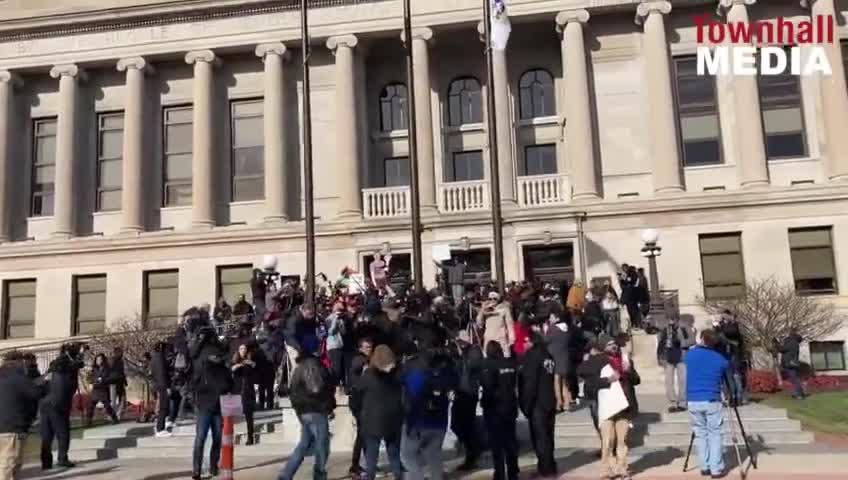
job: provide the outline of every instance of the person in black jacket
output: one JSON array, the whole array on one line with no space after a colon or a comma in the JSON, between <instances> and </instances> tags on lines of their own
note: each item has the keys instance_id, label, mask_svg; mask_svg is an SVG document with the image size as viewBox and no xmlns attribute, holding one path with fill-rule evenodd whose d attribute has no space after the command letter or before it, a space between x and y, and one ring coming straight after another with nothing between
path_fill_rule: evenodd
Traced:
<instances>
[{"instance_id":1,"label":"person in black jacket","mask_svg":"<svg viewBox=\"0 0 848 480\"><path fill-rule=\"evenodd\" d=\"M373 341L367 337L359 340L359 350L352 358L348 376L351 389L349 396L349 407L356 422L356 435L353 447L352 458L352 462L349 471L352 475L359 475L362 471L360 464L361 454L364 449L364 439L362 433L361 411L363 405L361 392L358 387L360 379L368 363L373 350Z\"/></svg>"},{"instance_id":2,"label":"person in black jacket","mask_svg":"<svg viewBox=\"0 0 848 480\"><path fill-rule=\"evenodd\" d=\"M33 379L28 376L25 356L19 352L12 351L4 355L3 362L0 366L0 428L0 478L11 480L16 480L22 465L23 447L30 427L35 419L37 411L36 407L43 391Z\"/></svg>"},{"instance_id":3,"label":"person in black jacket","mask_svg":"<svg viewBox=\"0 0 848 480\"><path fill-rule=\"evenodd\" d=\"M609 388L609 379L600 375L601 371L608 363L607 355L604 352L604 345L600 344L600 340L593 344L586 360L578 367L577 372L578 376L584 381L584 399L589 408L590 416L600 441L601 435L598 414L598 391L602 388Z\"/></svg>"},{"instance_id":4,"label":"person in black jacket","mask_svg":"<svg viewBox=\"0 0 848 480\"><path fill-rule=\"evenodd\" d=\"M486 346L486 359L482 361L481 373L482 395L481 403L495 470L494 480L517 480L519 475L518 456L518 442L516 436L516 420L518 412L516 393L517 375L517 368L514 357L505 358L501 344L491 340Z\"/></svg>"},{"instance_id":5,"label":"person in black jacket","mask_svg":"<svg viewBox=\"0 0 848 480\"><path fill-rule=\"evenodd\" d=\"M793 392L792 396L797 399L804 399L808 396L804 391L800 379L800 348L803 338L798 334L797 330L793 328L788 336L778 345L781 356L781 368L783 377L789 380L793 387Z\"/></svg>"},{"instance_id":6,"label":"person in black jacket","mask_svg":"<svg viewBox=\"0 0 848 480\"><path fill-rule=\"evenodd\" d=\"M110 394L110 386L115 382L114 373L105 354L101 353L96 355L89 374L90 382L92 386L90 397L86 412L85 421L86 427L91 425L95 409L98 403L102 403L113 424L119 423L118 418L112 406Z\"/></svg>"},{"instance_id":7,"label":"person in black jacket","mask_svg":"<svg viewBox=\"0 0 848 480\"><path fill-rule=\"evenodd\" d=\"M292 375L290 394L291 404L297 415L301 425L301 437L296 447L289 456L286 464L278 476L278 480L292 480L307 454L314 453L313 480L326 480L327 476L326 466L329 455L329 416L335 408L335 386L330 373L320 362L318 358L309 355L299 357Z\"/></svg>"},{"instance_id":8,"label":"person in black jacket","mask_svg":"<svg viewBox=\"0 0 848 480\"><path fill-rule=\"evenodd\" d=\"M175 419L179 402L176 396L172 396L171 386L172 376L171 367L166 357L167 345L165 342L157 342L154 346L150 367L153 380L153 384L156 391L158 407L156 426L156 437L170 436L166 422L173 422Z\"/></svg>"},{"instance_id":9,"label":"person in black jacket","mask_svg":"<svg viewBox=\"0 0 848 480\"><path fill-rule=\"evenodd\" d=\"M481 448L479 444L479 439L475 428L480 384L478 365L483 358L482 350L473 343L467 331L462 331L454 343L456 362L459 372L459 385L455 393L451 409L451 429L462 444L465 452L465 462L458 467L458 471L470 471L475 469Z\"/></svg>"},{"instance_id":10,"label":"person in black jacket","mask_svg":"<svg viewBox=\"0 0 848 480\"><path fill-rule=\"evenodd\" d=\"M241 344L232 359L233 389L232 393L241 395L243 412L244 413L247 430L247 438L246 445L253 445L255 441L254 428L254 414L256 407L256 392L254 385L256 374L256 363L254 360L255 351L246 344Z\"/></svg>"},{"instance_id":11,"label":"person in black jacket","mask_svg":"<svg viewBox=\"0 0 848 480\"><path fill-rule=\"evenodd\" d=\"M554 429L556 406L556 399L554 389L554 361L547 349L544 339L537 332L533 332L530 337L532 347L523 358L519 377L521 406L525 416L529 419L531 438L538 462L537 467L538 474L543 477L551 477L557 475L557 468L554 458Z\"/></svg>"},{"instance_id":12,"label":"person in black jacket","mask_svg":"<svg viewBox=\"0 0 848 480\"><path fill-rule=\"evenodd\" d=\"M212 477L217 476L222 442L223 419L220 404L220 396L232 391L232 378L226 363L226 347L220 343L213 328L204 326L198 333L199 338L191 346L192 370L191 389L193 393L196 413L196 430L193 451L193 461L192 480L200 480L206 439L211 430L212 442L210 451L209 466Z\"/></svg>"},{"instance_id":13,"label":"person in black jacket","mask_svg":"<svg viewBox=\"0 0 848 480\"><path fill-rule=\"evenodd\" d=\"M369 366L364 372L359 380L357 387L362 396L361 429L365 445L366 469L365 480L374 480L376 473L380 443L384 441L392 473L396 479L400 479L403 473L399 451L404 417L402 386L395 370L397 362L392 350L387 345L378 345L370 359Z\"/></svg>"},{"instance_id":14,"label":"person in black jacket","mask_svg":"<svg viewBox=\"0 0 848 480\"><path fill-rule=\"evenodd\" d=\"M124 359L124 354L122 348L116 347L113 351L112 357L108 360L111 371L111 377L112 383L110 386L110 392L111 398L116 415L119 420L121 419L126 405L126 388L128 385Z\"/></svg>"},{"instance_id":15,"label":"person in black jacket","mask_svg":"<svg viewBox=\"0 0 848 480\"><path fill-rule=\"evenodd\" d=\"M79 344L65 344L61 347L59 356L51 362L48 368L49 382L46 395L41 401L39 407L41 446L41 463L42 469L47 470L53 468L52 446L54 437L57 441L58 447L56 466L71 468L76 465L68 459L68 451L70 443L70 415L73 398L78 388L78 381L79 370L84 366L80 352L81 348Z\"/></svg>"}]
</instances>

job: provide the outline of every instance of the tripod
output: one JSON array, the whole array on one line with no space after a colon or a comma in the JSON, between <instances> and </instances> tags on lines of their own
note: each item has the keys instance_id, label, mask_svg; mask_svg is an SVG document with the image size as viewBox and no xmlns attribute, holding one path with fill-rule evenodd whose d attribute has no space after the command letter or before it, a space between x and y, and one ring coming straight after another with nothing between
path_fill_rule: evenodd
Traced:
<instances>
[{"instance_id":1,"label":"tripod","mask_svg":"<svg viewBox=\"0 0 848 480\"><path fill-rule=\"evenodd\" d=\"M757 469L757 461L752 451L735 399L729 399L728 404L723 406L721 414L726 417L731 417L730 412L733 411L733 416L730 421L731 436L739 465L742 478L745 479L745 473L742 469L742 459L737 434L736 427L738 426L740 432L749 458L754 469ZM683 468L684 473L688 470L688 466L695 438L694 430L691 435L686 457ZM725 377L724 382L728 392L733 391L727 377Z\"/></svg>"}]
</instances>

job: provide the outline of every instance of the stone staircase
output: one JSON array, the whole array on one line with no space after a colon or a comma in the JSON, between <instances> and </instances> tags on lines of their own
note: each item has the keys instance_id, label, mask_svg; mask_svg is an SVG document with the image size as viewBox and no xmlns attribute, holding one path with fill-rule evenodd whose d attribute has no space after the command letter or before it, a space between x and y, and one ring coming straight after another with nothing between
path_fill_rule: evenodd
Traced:
<instances>
[{"instance_id":1,"label":"stone staircase","mask_svg":"<svg viewBox=\"0 0 848 480\"><path fill-rule=\"evenodd\" d=\"M83 432L83 438L72 440L70 456L75 460L185 458L190 457L194 440L194 423L185 420L176 428L172 437L156 438L151 424L140 425L128 423L91 428ZM300 427L294 412L284 398L281 410L257 412L255 416L256 445L246 446L246 425L242 422L236 423L236 457L283 458L293 449L299 439ZM632 448L677 448L685 451L690 438L689 419L687 413L663 414L664 398L654 395L640 396L643 413L635 420L629 443ZM739 409L749 439L754 447L813 443L813 434L802 431L799 422L788 418L785 411L757 405L748 405ZM555 436L557 449L598 449L599 441L586 409L557 415ZM350 452L354 443L355 431L354 422L343 398L331 423L331 453ZM518 435L522 445L530 445L527 421L521 416L518 425ZM449 431L442 448L450 452L456 448L456 438ZM735 422L725 421L725 443L731 444ZM485 433L479 420L480 435L484 438ZM741 437L736 428L736 437L741 443ZM207 442L207 450L211 443L211 437Z\"/></svg>"}]
</instances>

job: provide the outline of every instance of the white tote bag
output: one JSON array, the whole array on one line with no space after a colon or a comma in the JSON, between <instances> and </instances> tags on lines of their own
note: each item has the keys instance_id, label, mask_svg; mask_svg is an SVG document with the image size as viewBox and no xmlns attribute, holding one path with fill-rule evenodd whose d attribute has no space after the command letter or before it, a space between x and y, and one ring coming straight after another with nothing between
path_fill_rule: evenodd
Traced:
<instances>
[{"instance_id":1,"label":"white tote bag","mask_svg":"<svg viewBox=\"0 0 848 480\"><path fill-rule=\"evenodd\" d=\"M598 393L598 413L599 421L604 421L629 407L629 403L621 385L619 381L611 383L610 389L600 389ZM601 377L606 378L611 376L613 372L612 366L606 365L601 372Z\"/></svg>"}]
</instances>

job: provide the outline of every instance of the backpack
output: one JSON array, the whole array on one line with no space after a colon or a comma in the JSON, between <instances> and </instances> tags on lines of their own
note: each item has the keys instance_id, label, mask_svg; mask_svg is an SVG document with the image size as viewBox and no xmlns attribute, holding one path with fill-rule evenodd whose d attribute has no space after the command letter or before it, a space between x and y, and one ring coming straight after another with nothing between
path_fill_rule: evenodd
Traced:
<instances>
[{"instance_id":1,"label":"backpack","mask_svg":"<svg viewBox=\"0 0 848 480\"><path fill-rule=\"evenodd\" d=\"M439 422L446 416L450 403L449 393L453 388L453 373L450 368L446 368L440 364L431 364L424 373L423 385L419 397L407 406L409 418L415 421L422 420L433 422Z\"/></svg>"}]
</instances>

